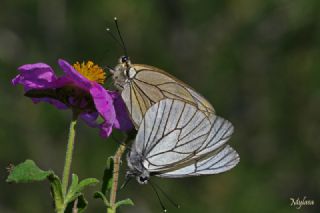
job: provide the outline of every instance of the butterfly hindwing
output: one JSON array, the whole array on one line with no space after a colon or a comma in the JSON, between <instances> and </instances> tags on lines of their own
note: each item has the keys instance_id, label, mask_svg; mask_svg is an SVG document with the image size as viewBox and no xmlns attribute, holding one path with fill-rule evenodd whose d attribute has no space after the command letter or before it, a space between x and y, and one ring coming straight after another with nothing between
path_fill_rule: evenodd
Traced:
<instances>
[{"instance_id":1,"label":"butterfly hindwing","mask_svg":"<svg viewBox=\"0 0 320 213\"><path fill-rule=\"evenodd\" d=\"M202 157L196 160L192 161L189 165L179 168L175 170L162 173L156 175L160 177L173 178L177 178L191 176L209 175L221 173L227 171L231 169L237 165L240 159L238 154L233 148L227 145L219 149L215 152L210 155Z\"/></svg>"}]
</instances>

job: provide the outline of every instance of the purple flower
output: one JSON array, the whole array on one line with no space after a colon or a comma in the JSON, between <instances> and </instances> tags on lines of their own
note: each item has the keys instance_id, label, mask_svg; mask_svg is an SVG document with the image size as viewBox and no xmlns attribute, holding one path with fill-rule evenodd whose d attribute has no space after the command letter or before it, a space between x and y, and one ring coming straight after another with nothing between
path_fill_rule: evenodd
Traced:
<instances>
[{"instance_id":1,"label":"purple flower","mask_svg":"<svg viewBox=\"0 0 320 213\"><path fill-rule=\"evenodd\" d=\"M100 128L100 136L107 137L111 134L113 127L125 131L132 129L132 124L128 116L126 108L120 95L116 92L107 91L101 84L105 81L105 73L99 66L95 65L91 61L81 64L77 63L72 66L64 60L60 59L58 62L65 75L57 77L52 68L48 65L43 63L27 64L17 68L21 72L12 81L13 85L22 84L26 93L24 94L31 98L34 103L43 102L49 103L60 109L66 109L70 108L75 112L91 127ZM98 124L99 115L103 118L103 122Z\"/></svg>"}]
</instances>

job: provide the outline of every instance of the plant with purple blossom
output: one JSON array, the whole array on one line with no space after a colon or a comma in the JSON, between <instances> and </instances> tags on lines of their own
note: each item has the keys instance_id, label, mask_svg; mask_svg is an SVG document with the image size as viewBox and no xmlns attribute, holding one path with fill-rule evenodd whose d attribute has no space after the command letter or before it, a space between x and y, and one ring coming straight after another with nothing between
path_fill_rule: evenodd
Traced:
<instances>
[{"instance_id":1,"label":"plant with purple blossom","mask_svg":"<svg viewBox=\"0 0 320 213\"><path fill-rule=\"evenodd\" d=\"M39 168L32 160L28 160L16 166L9 166L10 173L6 181L18 183L40 181L47 179L50 183L51 191L55 205L55 211L59 213L68 212L82 212L85 208L87 204L83 194L83 189L87 186L96 184L100 181L94 178L87 178L79 182L78 176L72 173L71 184L69 184L71 165L76 133L76 124L79 119L83 120L90 127L99 129L100 136L104 138L109 137L113 129L117 129L124 132L127 132L132 129L132 124L128 116L125 105L117 92L107 90L102 86L106 78L105 73L102 68L90 61L86 63L75 63L73 66L61 58L58 62L60 67L64 71L64 76L56 76L52 68L48 65L43 63L27 64L18 68L20 73L12 80L13 85L21 84L24 88L25 96L31 98L34 103L45 102L53 105L58 109L64 110L69 108L72 112L65 161L62 177L62 181L52 170L45 171ZM115 194L117 186L109 183L110 187L103 187L102 192L97 192L95 196L103 199L108 208L108 212L114 212L117 207L122 204L132 204L131 200L126 200L115 203ZM115 168L119 166L119 160L125 148L124 144L120 146L113 160ZM105 176L103 186L107 182L115 183L118 176L107 179ZM108 189L110 190L110 201L107 199L105 194ZM108 167L111 168L109 160Z\"/></svg>"}]
</instances>

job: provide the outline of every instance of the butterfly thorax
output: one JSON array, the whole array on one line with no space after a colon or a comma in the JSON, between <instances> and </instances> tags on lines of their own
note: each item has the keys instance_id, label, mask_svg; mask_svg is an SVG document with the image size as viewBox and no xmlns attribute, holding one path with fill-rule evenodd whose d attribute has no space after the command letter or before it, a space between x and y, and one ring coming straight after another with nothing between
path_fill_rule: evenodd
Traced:
<instances>
[{"instance_id":1,"label":"butterfly thorax","mask_svg":"<svg viewBox=\"0 0 320 213\"><path fill-rule=\"evenodd\" d=\"M150 177L150 174L148 170L142 165L141 156L138 154L134 152L129 152L127 158L127 163L129 168L126 174L127 177L132 177L136 178L137 182L140 184L147 184Z\"/></svg>"},{"instance_id":2,"label":"butterfly thorax","mask_svg":"<svg viewBox=\"0 0 320 213\"><path fill-rule=\"evenodd\" d=\"M114 69L113 78L115 87L116 86L121 92L123 89L125 84L130 82L135 75L136 75L136 71L132 65L130 59L126 56L122 56L121 58L120 56L119 62Z\"/></svg>"}]
</instances>

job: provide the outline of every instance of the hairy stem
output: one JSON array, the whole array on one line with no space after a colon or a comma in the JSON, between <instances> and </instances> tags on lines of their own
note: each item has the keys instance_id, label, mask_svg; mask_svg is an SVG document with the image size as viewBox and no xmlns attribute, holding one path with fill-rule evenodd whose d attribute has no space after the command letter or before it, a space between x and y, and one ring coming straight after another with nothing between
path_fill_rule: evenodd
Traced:
<instances>
[{"instance_id":1,"label":"hairy stem","mask_svg":"<svg viewBox=\"0 0 320 213\"><path fill-rule=\"evenodd\" d=\"M113 158L114 165L113 166L113 180L111 189L110 194L110 206L107 210L107 213L116 213L116 205L115 207L116 202L116 198L118 186L119 173L120 167L121 158L126 148L124 144L121 144L117 150L116 153Z\"/></svg>"},{"instance_id":2,"label":"hairy stem","mask_svg":"<svg viewBox=\"0 0 320 213\"><path fill-rule=\"evenodd\" d=\"M71 164L72 160L72 156L74 147L75 137L75 129L77 121L77 117L74 112L72 120L70 124L68 140L64 167L62 179L62 191L64 196L66 196L68 185L68 180L69 182Z\"/></svg>"}]
</instances>

